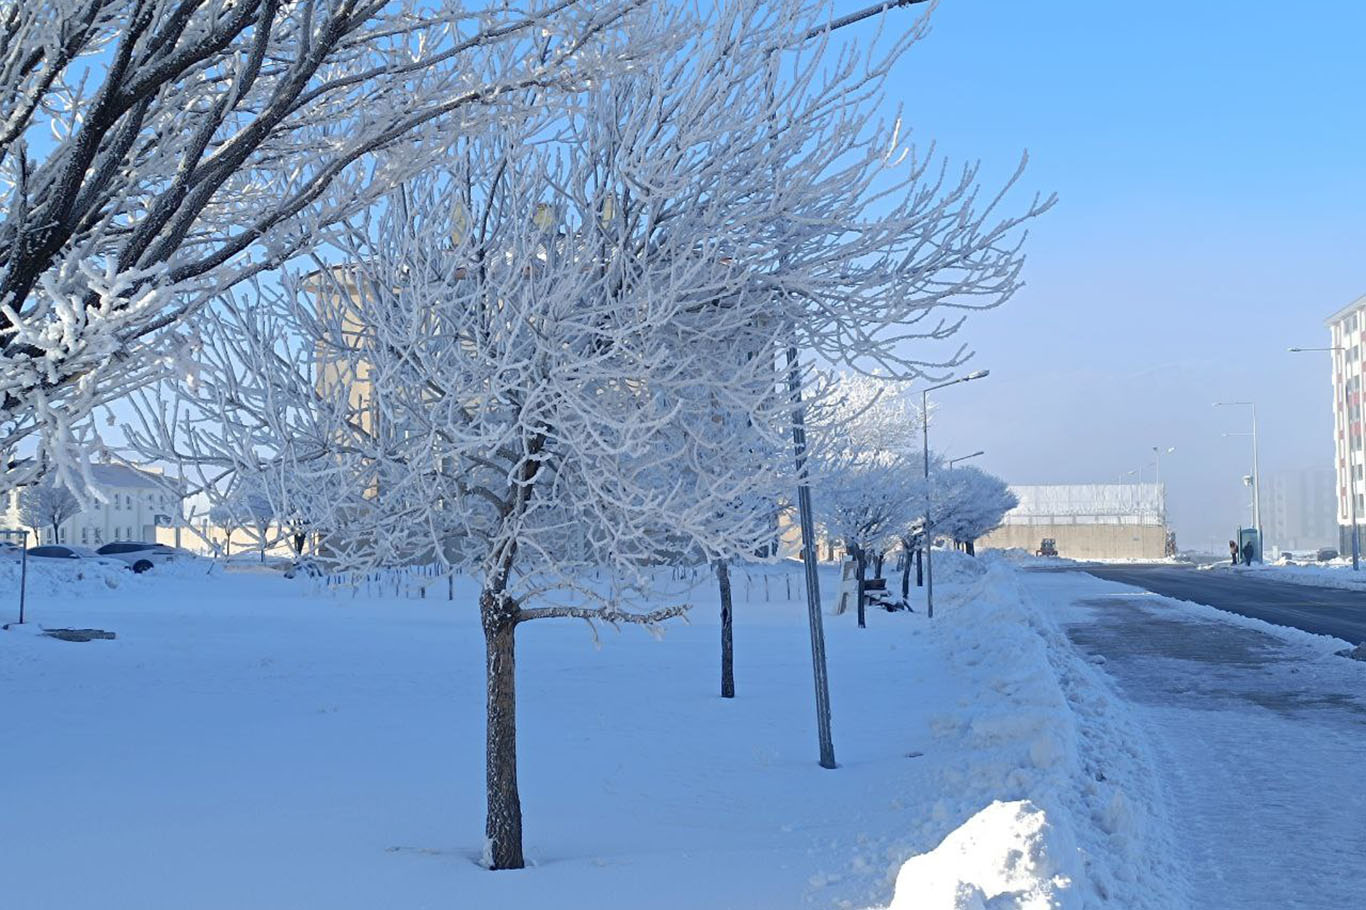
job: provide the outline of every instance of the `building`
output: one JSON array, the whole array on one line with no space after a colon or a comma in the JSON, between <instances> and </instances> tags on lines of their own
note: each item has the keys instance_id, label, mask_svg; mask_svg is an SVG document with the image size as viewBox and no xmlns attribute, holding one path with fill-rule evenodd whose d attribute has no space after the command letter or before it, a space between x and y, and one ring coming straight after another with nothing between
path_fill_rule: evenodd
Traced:
<instances>
[{"instance_id":1,"label":"building","mask_svg":"<svg viewBox=\"0 0 1366 910\"><path fill-rule=\"evenodd\" d=\"M1338 541L1339 551L1351 553L1351 528L1354 513L1359 525L1366 525L1366 455L1363 447L1363 344L1366 340L1366 296L1362 296L1325 320L1331 336L1334 432Z\"/></svg>"},{"instance_id":2,"label":"building","mask_svg":"<svg viewBox=\"0 0 1366 910\"><path fill-rule=\"evenodd\" d=\"M1326 467L1277 472L1268 476L1263 495L1263 522L1267 545L1279 551L1305 551L1336 546L1339 536L1336 523L1337 505L1334 490L1335 481L1333 469Z\"/></svg>"},{"instance_id":3,"label":"building","mask_svg":"<svg viewBox=\"0 0 1366 910\"><path fill-rule=\"evenodd\" d=\"M1166 525L1165 486L1153 483L1129 484L1014 485L1010 487L1020 504L1005 515L1001 526L977 542L979 548L1020 548L1032 553L1038 550L1044 539L1053 539L1059 556L1077 559L1111 558L1158 559L1168 555L1168 530Z\"/></svg>"},{"instance_id":4,"label":"building","mask_svg":"<svg viewBox=\"0 0 1366 910\"><path fill-rule=\"evenodd\" d=\"M163 537L175 524L180 511L180 498L175 480L153 471L141 470L120 464L98 463L90 466L90 474L105 501L86 502L74 515L58 525L56 541L52 541L53 531L49 527L30 528L30 543L61 543L96 547L114 540L157 541L159 527ZM21 488L0 495L0 528L15 529L25 527L20 517Z\"/></svg>"}]
</instances>

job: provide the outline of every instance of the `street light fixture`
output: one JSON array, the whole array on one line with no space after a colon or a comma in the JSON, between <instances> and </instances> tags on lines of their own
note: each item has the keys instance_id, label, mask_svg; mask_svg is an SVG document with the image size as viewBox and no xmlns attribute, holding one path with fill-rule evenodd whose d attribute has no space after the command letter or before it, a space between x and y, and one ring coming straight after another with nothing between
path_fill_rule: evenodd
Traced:
<instances>
[{"instance_id":1,"label":"street light fixture","mask_svg":"<svg viewBox=\"0 0 1366 910\"><path fill-rule=\"evenodd\" d=\"M1347 390L1345 360L1339 370L1338 355L1345 354L1346 347L1336 346L1310 348L1292 347L1287 350L1292 353L1331 352L1334 356L1334 370L1343 377L1343 409L1345 465L1349 480L1350 515L1352 526L1352 562L1354 571L1360 571L1360 532L1358 523L1357 508L1356 470L1352 462L1352 448L1350 428L1350 397Z\"/></svg>"},{"instance_id":2,"label":"street light fixture","mask_svg":"<svg viewBox=\"0 0 1366 910\"><path fill-rule=\"evenodd\" d=\"M1253 504L1253 524L1257 531L1259 547L1262 541L1262 524L1260 520L1260 477L1258 452L1256 412L1255 403L1248 401L1223 401L1213 403L1214 407L1227 406L1248 406L1251 411L1251 430L1253 462L1252 469Z\"/></svg>"},{"instance_id":3,"label":"street light fixture","mask_svg":"<svg viewBox=\"0 0 1366 910\"><path fill-rule=\"evenodd\" d=\"M977 370L963 377L938 384L922 390L922 408L921 415L926 507L923 531L924 538L922 542L925 567L927 618L933 618L932 544L933 535L931 520L931 489L929 481L929 456L928 433L929 414L928 405L928 393L959 383L984 378L989 375L989 370Z\"/></svg>"},{"instance_id":4,"label":"street light fixture","mask_svg":"<svg viewBox=\"0 0 1366 910\"><path fill-rule=\"evenodd\" d=\"M963 461L980 456L986 453L982 450L980 450L971 454L947 460L947 464L951 470L957 462Z\"/></svg>"}]
</instances>

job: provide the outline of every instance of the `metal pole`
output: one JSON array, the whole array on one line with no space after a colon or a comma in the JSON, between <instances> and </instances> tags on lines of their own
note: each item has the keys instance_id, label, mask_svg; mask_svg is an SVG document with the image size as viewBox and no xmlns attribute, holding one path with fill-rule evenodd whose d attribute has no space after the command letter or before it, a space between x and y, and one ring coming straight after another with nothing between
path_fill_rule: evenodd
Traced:
<instances>
[{"instance_id":1,"label":"metal pole","mask_svg":"<svg viewBox=\"0 0 1366 910\"><path fill-rule=\"evenodd\" d=\"M1250 403L1252 419L1253 471L1253 522L1258 532L1258 548L1260 553L1262 540L1262 524L1260 518L1260 479L1258 454L1257 425L1255 403Z\"/></svg>"},{"instance_id":2,"label":"metal pole","mask_svg":"<svg viewBox=\"0 0 1366 910\"><path fill-rule=\"evenodd\" d=\"M831 710L814 536L814 525L809 484L806 473L806 441L802 401L800 368L795 344L786 350L789 390L793 406L792 427L795 460L798 479L798 503L811 644L821 767L831 769L836 768L831 727Z\"/></svg>"},{"instance_id":3,"label":"metal pole","mask_svg":"<svg viewBox=\"0 0 1366 910\"><path fill-rule=\"evenodd\" d=\"M932 546L931 511L932 500L929 472L928 422L929 418L927 397L928 389L922 391L922 441L925 489L925 511L922 543L925 567L926 601L927 618L933 618Z\"/></svg>"},{"instance_id":4,"label":"metal pole","mask_svg":"<svg viewBox=\"0 0 1366 910\"><path fill-rule=\"evenodd\" d=\"M1358 359L1358 409L1359 425L1366 434L1366 412L1363 408L1363 400L1362 379L1366 379L1362 374L1361 360ZM1354 571L1359 571L1360 541L1360 531L1358 521L1354 514L1353 523L1353 540L1354 558L1353 563ZM1348 420L1347 431L1345 435L1348 451L1348 471L1355 481L1355 468L1352 464L1353 447L1351 443L1350 422ZM1344 347L1343 359L1343 382L1345 395L1347 386L1346 365L1346 354ZM1366 462L1366 450L1363 450L1363 462ZM1355 493L1353 497L1355 508ZM1351 400L1348 399L1348 408Z\"/></svg>"},{"instance_id":5,"label":"metal pole","mask_svg":"<svg viewBox=\"0 0 1366 910\"><path fill-rule=\"evenodd\" d=\"M27 530L23 530L21 537L21 545L23 548L21 555L21 576L19 610L19 624L24 624L25 620L26 584L27 548Z\"/></svg>"},{"instance_id":6,"label":"metal pole","mask_svg":"<svg viewBox=\"0 0 1366 910\"><path fill-rule=\"evenodd\" d=\"M928 0L885 0L883 2L834 20L827 24L811 29L805 36L805 40L809 40L822 34L838 29L892 9L928 2Z\"/></svg>"},{"instance_id":7,"label":"metal pole","mask_svg":"<svg viewBox=\"0 0 1366 910\"><path fill-rule=\"evenodd\" d=\"M1349 497L1350 503L1349 514L1352 525L1352 562L1354 571L1360 571L1360 547L1357 508L1357 491L1355 467L1353 463L1352 442L1350 428L1350 398L1348 390L1345 349L1339 346L1334 348L1335 360L1338 353L1342 355L1340 372L1343 388L1342 435L1346 469L1349 480Z\"/></svg>"}]
</instances>

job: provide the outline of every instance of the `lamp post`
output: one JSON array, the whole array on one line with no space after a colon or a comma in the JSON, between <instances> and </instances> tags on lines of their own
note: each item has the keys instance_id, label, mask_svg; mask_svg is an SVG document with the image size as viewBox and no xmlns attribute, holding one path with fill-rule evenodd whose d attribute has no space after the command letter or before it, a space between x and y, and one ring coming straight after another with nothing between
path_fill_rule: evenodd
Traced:
<instances>
[{"instance_id":1,"label":"lamp post","mask_svg":"<svg viewBox=\"0 0 1366 910\"><path fill-rule=\"evenodd\" d=\"M1215 402L1213 406L1248 406L1251 411L1251 427L1252 449L1253 524L1257 531L1259 548L1262 541L1262 525L1260 519L1260 479L1257 434L1257 427L1255 403L1248 401L1228 401L1224 402Z\"/></svg>"},{"instance_id":2,"label":"lamp post","mask_svg":"<svg viewBox=\"0 0 1366 910\"><path fill-rule=\"evenodd\" d=\"M958 462L970 459L985 454L983 450L980 450L971 454L947 460L947 463L950 469Z\"/></svg>"},{"instance_id":3,"label":"lamp post","mask_svg":"<svg viewBox=\"0 0 1366 910\"><path fill-rule=\"evenodd\" d=\"M1152 449L1155 454L1155 483L1160 500L1160 519L1165 529L1166 525L1165 502L1165 494L1161 486L1161 458L1163 454L1169 454L1174 453L1175 447L1168 447L1164 449L1159 446L1153 446Z\"/></svg>"},{"instance_id":4,"label":"lamp post","mask_svg":"<svg viewBox=\"0 0 1366 910\"><path fill-rule=\"evenodd\" d=\"M1357 512L1356 472L1352 460L1352 448L1350 426L1350 397L1347 389L1345 359L1338 370L1338 354L1345 354L1345 347L1338 346L1308 348L1292 347L1287 350L1293 353L1320 352L1331 352L1334 356L1334 367L1343 380L1343 434L1346 471L1349 479L1350 518L1352 526L1352 563L1354 571L1360 571L1360 535Z\"/></svg>"},{"instance_id":5,"label":"lamp post","mask_svg":"<svg viewBox=\"0 0 1366 910\"><path fill-rule=\"evenodd\" d=\"M1174 447L1167 447L1165 450L1158 446L1152 446L1156 458L1155 481L1160 487L1161 481L1161 477L1160 468L1161 458L1163 454L1170 454L1175 451Z\"/></svg>"},{"instance_id":6,"label":"lamp post","mask_svg":"<svg viewBox=\"0 0 1366 910\"><path fill-rule=\"evenodd\" d=\"M923 546L925 570L927 617L933 618L932 544L933 536L931 517L932 498L929 477L929 456L928 433L929 414L928 407L928 393L959 383L984 378L990 374L988 370L979 370L957 379L935 385L922 390L922 433L926 507L923 531Z\"/></svg>"}]
</instances>

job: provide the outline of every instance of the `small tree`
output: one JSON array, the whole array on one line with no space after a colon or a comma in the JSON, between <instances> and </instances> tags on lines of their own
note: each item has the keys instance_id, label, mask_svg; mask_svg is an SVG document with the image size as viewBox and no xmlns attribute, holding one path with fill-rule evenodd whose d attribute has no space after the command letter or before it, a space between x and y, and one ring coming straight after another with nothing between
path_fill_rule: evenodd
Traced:
<instances>
[{"instance_id":1,"label":"small tree","mask_svg":"<svg viewBox=\"0 0 1366 910\"><path fill-rule=\"evenodd\" d=\"M975 553L974 541L999 526L1006 513L1018 505L1018 500L1002 479L972 466L963 466L931 474L931 481L934 491L934 530L962 544L970 555Z\"/></svg>"},{"instance_id":2,"label":"small tree","mask_svg":"<svg viewBox=\"0 0 1366 910\"><path fill-rule=\"evenodd\" d=\"M46 529L50 531L49 544L58 544L60 525L82 511L81 501L67 487L48 481L24 487L19 496L19 515L21 523L36 529Z\"/></svg>"},{"instance_id":3,"label":"small tree","mask_svg":"<svg viewBox=\"0 0 1366 910\"><path fill-rule=\"evenodd\" d=\"M862 359L914 377L924 364L906 351L907 338L950 335L958 322L926 318L940 305L993 306L1014 292L1021 263L1014 231L1050 203L1038 200L1017 218L995 216L995 201L979 207L973 170L947 180L879 123L878 91L910 37L882 58L843 48L828 66L809 34L826 19L824 5L803 0L730 0L710 6L655 4L616 35L623 47L659 49L649 65L625 69L538 107L522 98L491 99L488 130L449 136L450 157L433 171L328 237L337 258L318 255L312 273L254 285L250 296L227 296L203 314L199 380L176 388L174 406L144 397L134 441L151 458L172 452L206 470L268 475L277 513L310 515L332 563L351 569L430 559L477 575L486 660L486 833L489 865L500 870L524 865L516 741L515 633L520 623L547 618L653 625L684 612L688 604L653 592L648 567L666 556L701 561L751 557L772 538L779 491L790 486L791 399L774 371L774 353L794 346L839 364ZM609 569L606 586L590 581L596 567Z\"/></svg>"},{"instance_id":4,"label":"small tree","mask_svg":"<svg viewBox=\"0 0 1366 910\"><path fill-rule=\"evenodd\" d=\"M225 529L230 541L232 530L239 527L249 528L256 541L260 562L264 563L265 552L270 542L270 532L276 513L269 497L259 492L235 492L210 510L210 520Z\"/></svg>"}]
</instances>

